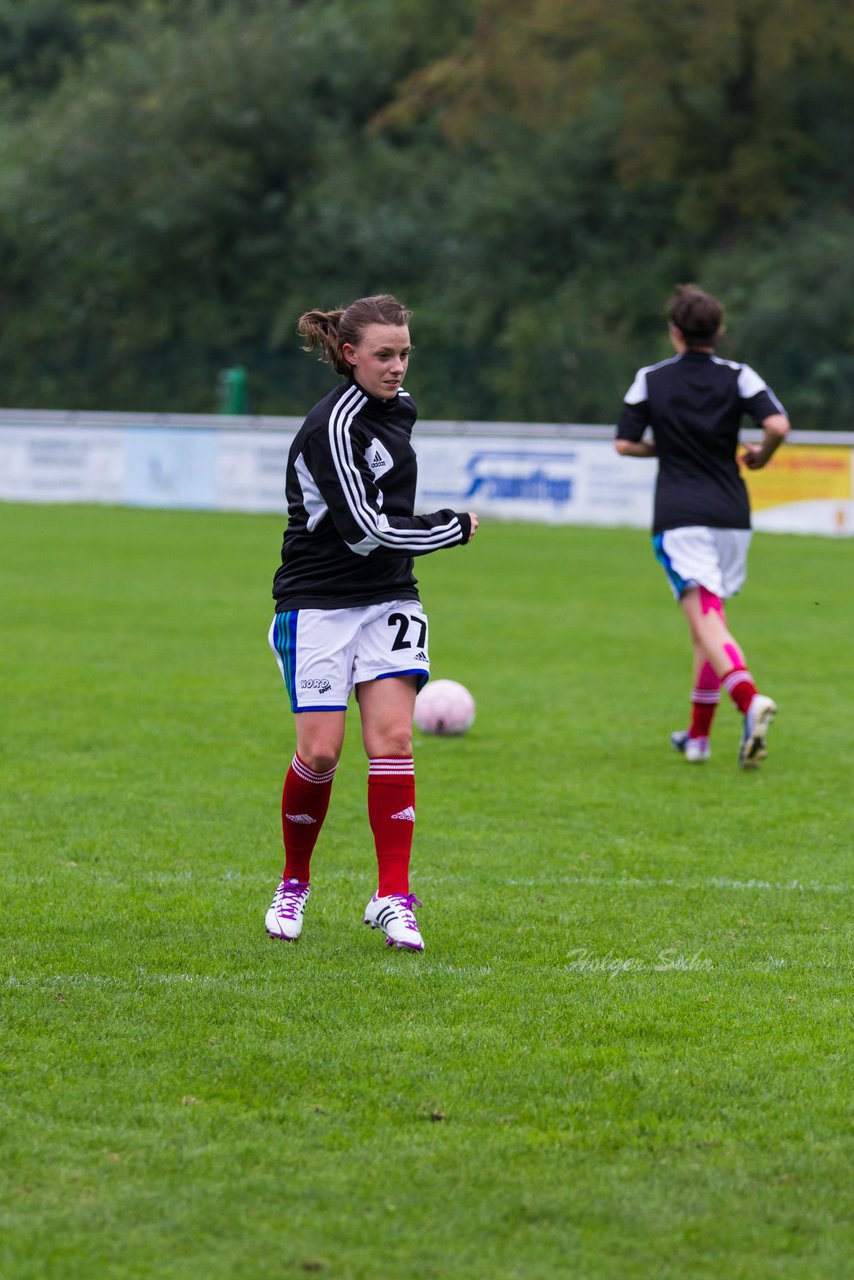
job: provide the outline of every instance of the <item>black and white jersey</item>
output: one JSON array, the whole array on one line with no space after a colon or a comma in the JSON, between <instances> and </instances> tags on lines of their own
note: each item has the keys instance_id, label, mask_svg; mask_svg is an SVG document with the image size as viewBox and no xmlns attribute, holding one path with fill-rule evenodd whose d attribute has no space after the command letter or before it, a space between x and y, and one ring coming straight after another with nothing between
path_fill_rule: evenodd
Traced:
<instances>
[{"instance_id":1,"label":"black and white jersey","mask_svg":"<svg viewBox=\"0 0 854 1280\"><path fill-rule=\"evenodd\" d=\"M750 529L750 504L736 456L741 418L746 412L757 425L769 416L786 412L761 377L747 365L725 360L709 352L691 351L640 370L627 394L617 428L617 438L639 443L647 426L652 428L659 464L654 503L653 533L692 525L740 529Z\"/></svg>"},{"instance_id":2,"label":"black and white jersey","mask_svg":"<svg viewBox=\"0 0 854 1280\"><path fill-rule=\"evenodd\" d=\"M274 577L273 592L277 613L300 608L339 608L365 606L390 600L418 598L412 557L468 542L471 535L471 517L445 509L428 515L414 515L418 463L410 439L417 412L410 396L402 390L388 402L368 395L354 380L341 384L312 409L290 446L286 476L288 519L282 550L282 562Z\"/></svg>"}]
</instances>

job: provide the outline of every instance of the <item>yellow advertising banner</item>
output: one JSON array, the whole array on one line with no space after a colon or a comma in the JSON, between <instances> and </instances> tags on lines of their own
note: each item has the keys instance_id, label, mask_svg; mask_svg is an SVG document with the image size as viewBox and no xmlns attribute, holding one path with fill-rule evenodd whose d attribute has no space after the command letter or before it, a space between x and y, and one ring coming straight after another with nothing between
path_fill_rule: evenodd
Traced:
<instances>
[{"instance_id":1,"label":"yellow advertising banner","mask_svg":"<svg viewBox=\"0 0 854 1280\"><path fill-rule=\"evenodd\" d=\"M852 500L852 448L844 446L784 445L768 465L759 471L742 470L754 512L795 503L821 500L848 501Z\"/></svg>"}]
</instances>

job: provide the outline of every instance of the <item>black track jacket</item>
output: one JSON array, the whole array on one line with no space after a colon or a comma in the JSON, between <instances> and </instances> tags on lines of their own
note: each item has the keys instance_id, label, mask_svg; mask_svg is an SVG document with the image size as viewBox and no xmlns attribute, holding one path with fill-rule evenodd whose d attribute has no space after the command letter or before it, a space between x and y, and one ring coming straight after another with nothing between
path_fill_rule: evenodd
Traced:
<instances>
[{"instance_id":1,"label":"black track jacket","mask_svg":"<svg viewBox=\"0 0 854 1280\"><path fill-rule=\"evenodd\" d=\"M274 577L273 592L277 613L300 608L339 608L364 606L396 599L418 599L412 557L468 542L471 535L470 515L445 509L426 515L413 515L418 467L410 439L417 412L411 397L402 390L389 402L368 395L352 378L331 392L311 410L290 447L286 476L288 520L282 547L282 562Z\"/></svg>"}]
</instances>

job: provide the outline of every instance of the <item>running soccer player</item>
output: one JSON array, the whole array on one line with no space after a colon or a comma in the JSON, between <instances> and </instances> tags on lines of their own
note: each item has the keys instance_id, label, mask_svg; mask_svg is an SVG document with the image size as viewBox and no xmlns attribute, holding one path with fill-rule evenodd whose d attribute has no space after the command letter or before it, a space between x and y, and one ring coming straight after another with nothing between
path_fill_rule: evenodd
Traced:
<instances>
[{"instance_id":1,"label":"running soccer player","mask_svg":"<svg viewBox=\"0 0 854 1280\"><path fill-rule=\"evenodd\" d=\"M622 456L659 458L654 504L653 547L689 624L694 651L690 727L671 734L671 744L692 764L709 759L711 729L722 686L744 718L737 760L743 769L755 769L767 755L766 735L777 709L771 698L758 692L742 651L728 629L723 602L742 588L751 533L749 498L737 462L755 471L765 466L790 430L787 414L771 390L750 366L718 358L714 349L723 332L723 307L714 297L692 285L679 286L669 305L669 334L677 356L639 370L626 396L616 432L616 449ZM764 432L762 443L745 445L737 461L740 422L746 412Z\"/></svg>"},{"instance_id":2,"label":"running soccer player","mask_svg":"<svg viewBox=\"0 0 854 1280\"><path fill-rule=\"evenodd\" d=\"M378 887L364 911L364 922L385 932L387 945L421 952L424 944L413 909L421 904L409 889L409 867L415 817L415 788L412 725L416 693L429 679L428 622L420 604L412 557L468 543L477 529L477 515L446 510L415 516L417 465L411 439L417 409L402 385L411 354L410 311L389 294L359 299L343 309L305 312L297 325L309 351L317 349L344 380L311 410L290 447L286 476L288 522L273 586L276 612L268 636L285 682L296 724L296 750L284 782L281 811L286 865L264 923L271 937L291 941L299 937L310 886L310 861L326 814L345 733L345 711L352 690L358 703L363 744L368 760L367 801L378 866Z\"/></svg>"}]
</instances>

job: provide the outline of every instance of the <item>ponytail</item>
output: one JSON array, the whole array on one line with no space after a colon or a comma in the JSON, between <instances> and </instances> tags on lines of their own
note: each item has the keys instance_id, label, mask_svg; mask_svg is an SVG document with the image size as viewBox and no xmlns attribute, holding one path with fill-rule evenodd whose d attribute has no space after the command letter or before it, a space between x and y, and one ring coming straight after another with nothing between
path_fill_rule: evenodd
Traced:
<instances>
[{"instance_id":1,"label":"ponytail","mask_svg":"<svg viewBox=\"0 0 854 1280\"><path fill-rule=\"evenodd\" d=\"M306 339L305 351L310 352L321 348L320 360L328 362L340 375L348 377L353 366L344 358L342 348L345 343L357 345L366 327L373 323L403 327L408 325L412 312L390 294L361 298L345 308L341 307L329 311L313 310L305 313L298 319L297 332Z\"/></svg>"}]
</instances>

